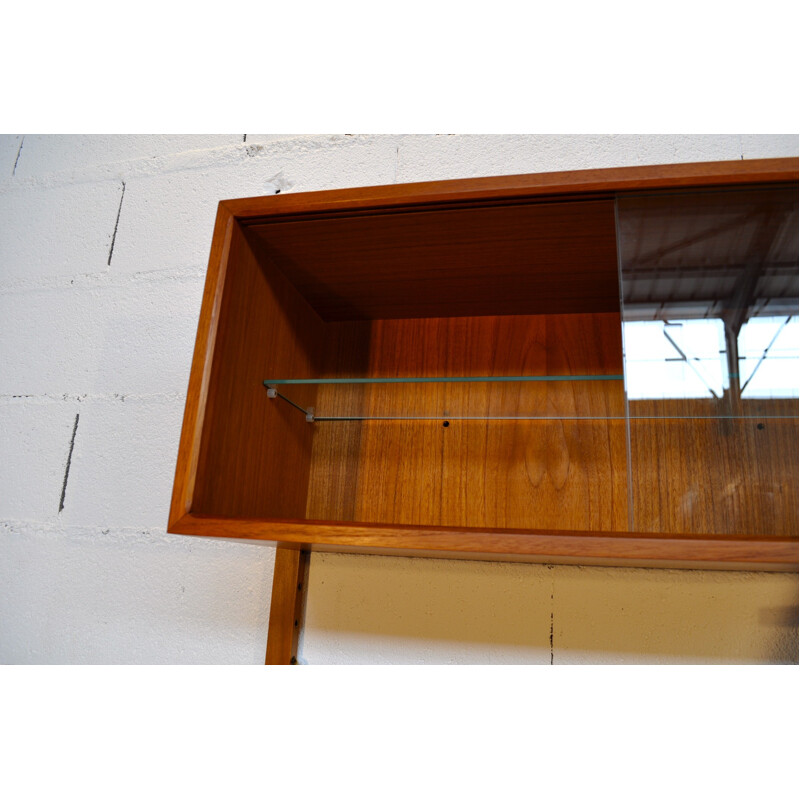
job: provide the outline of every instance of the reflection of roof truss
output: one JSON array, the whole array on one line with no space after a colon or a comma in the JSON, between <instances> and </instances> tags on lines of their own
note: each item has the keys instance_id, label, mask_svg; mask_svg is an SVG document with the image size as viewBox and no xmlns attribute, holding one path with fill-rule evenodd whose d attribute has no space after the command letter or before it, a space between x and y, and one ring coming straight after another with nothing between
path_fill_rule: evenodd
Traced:
<instances>
[{"instance_id":1,"label":"reflection of roof truss","mask_svg":"<svg viewBox=\"0 0 800 800\"><path fill-rule=\"evenodd\" d=\"M667 329L667 323L662 330L664 336L679 355L679 360L685 363L689 367L705 386L706 388L715 399L719 399L719 397L701 372L700 372L692 361L699 361L699 359L690 359L670 335Z\"/></svg>"},{"instance_id":2,"label":"reflection of roof truss","mask_svg":"<svg viewBox=\"0 0 800 800\"><path fill-rule=\"evenodd\" d=\"M768 357L770 351L781 333L791 320L792 316L788 316L777 330L769 343L761 355L750 375L741 387L742 395L756 374L759 368Z\"/></svg>"},{"instance_id":3,"label":"reflection of roof truss","mask_svg":"<svg viewBox=\"0 0 800 800\"><path fill-rule=\"evenodd\" d=\"M644 255L637 257L637 270L646 264L660 263L666 257L684 250L699 243L711 240L715 237L746 225L752 222L752 213L744 212L719 224L708 227L693 234L684 237L677 241L669 242Z\"/></svg>"},{"instance_id":4,"label":"reflection of roof truss","mask_svg":"<svg viewBox=\"0 0 800 800\"><path fill-rule=\"evenodd\" d=\"M646 199L627 208L620 207L620 222L625 231L622 240L622 277L625 318L629 320L665 319L722 318L734 334L747 318L761 314L785 315L798 313L798 252L796 192L790 195L783 190L775 194L740 195L734 192L721 195L700 195L675 201Z\"/></svg>"},{"instance_id":5,"label":"reflection of roof truss","mask_svg":"<svg viewBox=\"0 0 800 800\"><path fill-rule=\"evenodd\" d=\"M751 281L746 281L748 270L746 264L720 267L645 268L623 274L623 298L625 306L625 318L631 320L722 317L733 308L743 309L746 317L766 314L777 315L796 313L799 287L797 262L755 265L755 274L750 273ZM737 287L746 287L747 295L736 301Z\"/></svg>"}]
</instances>

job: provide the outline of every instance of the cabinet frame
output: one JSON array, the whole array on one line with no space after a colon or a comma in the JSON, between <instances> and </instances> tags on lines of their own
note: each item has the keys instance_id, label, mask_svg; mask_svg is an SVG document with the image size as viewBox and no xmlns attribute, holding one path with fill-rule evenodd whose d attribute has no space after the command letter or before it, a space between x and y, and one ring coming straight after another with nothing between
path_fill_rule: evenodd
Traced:
<instances>
[{"instance_id":1,"label":"cabinet frame","mask_svg":"<svg viewBox=\"0 0 800 800\"><path fill-rule=\"evenodd\" d=\"M228 518L193 512L193 499L215 346L218 332L232 236L236 226L274 219L308 219L333 217L342 212L390 213L401 210L446 208L507 201L611 198L618 193L654 190L798 184L798 158L773 159L618 168L406 184L229 200L219 202L189 383L168 526L171 533L278 542L294 548L331 551L578 564L774 570L797 570L799 540L787 537L613 533L554 530L525 530L478 528L460 530L448 527L279 519Z\"/></svg>"}]
</instances>

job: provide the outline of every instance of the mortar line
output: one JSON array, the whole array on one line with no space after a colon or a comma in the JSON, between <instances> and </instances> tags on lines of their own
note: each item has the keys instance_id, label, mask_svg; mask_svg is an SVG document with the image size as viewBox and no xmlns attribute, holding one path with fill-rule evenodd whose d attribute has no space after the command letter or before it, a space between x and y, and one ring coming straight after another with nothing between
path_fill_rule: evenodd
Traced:
<instances>
[{"instance_id":1,"label":"mortar line","mask_svg":"<svg viewBox=\"0 0 800 800\"><path fill-rule=\"evenodd\" d=\"M76 416L69 448L68 456L62 489L58 512L61 513L65 504L65 496L71 462L79 419L79 413L76 413Z\"/></svg>"},{"instance_id":2,"label":"mortar line","mask_svg":"<svg viewBox=\"0 0 800 800\"><path fill-rule=\"evenodd\" d=\"M123 403L127 402L138 403L162 403L185 402L185 392L152 392L150 393L135 393L67 394L0 394L0 407L25 404L30 405L44 405L64 403Z\"/></svg>"},{"instance_id":3,"label":"mortar line","mask_svg":"<svg viewBox=\"0 0 800 800\"><path fill-rule=\"evenodd\" d=\"M20 143L14 164L12 172L12 177L15 176L16 169L24 143L24 134L21 139Z\"/></svg>"},{"instance_id":4,"label":"mortar line","mask_svg":"<svg viewBox=\"0 0 800 800\"><path fill-rule=\"evenodd\" d=\"M122 191L117 215L111 243L107 265L110 266L119 222L121 214L121 210L124 198L125 190L126 186L125 181L121 181L122 185Z\"/></svg>"},{"instance_id":5,"label":"mortar line","mask_svg":"<svg viewBox=\"0 0 800 800\"><path fill-rule=\"evenodd\" d=\"M204 277L206 267L171 267L170 266L127 274L110 275L108 270L88 273L76 273L71 276L47 276L40 279L20 280L0 285L0 296L20 293L57 290L100 289L116 289L135 284L153 283L167 281L171 282L191 280ZM75 280L80 281L76 286Z\"/></svg>"}]
</instances>

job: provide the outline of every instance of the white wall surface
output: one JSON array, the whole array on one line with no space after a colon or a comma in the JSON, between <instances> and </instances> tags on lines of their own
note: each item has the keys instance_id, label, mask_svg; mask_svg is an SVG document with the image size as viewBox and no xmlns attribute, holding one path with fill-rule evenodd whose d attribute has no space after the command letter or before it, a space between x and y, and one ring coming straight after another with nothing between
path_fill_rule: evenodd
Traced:
<instances>
[{"instance_id":1,"label":"white wall surface","mask_svg":"<svg viewBox=\"0 0 800 800\"><path fill-rule=\"evenodd\" d=\"M217 201L225 198L471 176L706 160L798 155L797 135L639 136L349 136L232 134L207 136L0 136L0 662L10 663L264 663L274 550L270 546L165 534L165 527L194 338ZM571 567L316 554L311 561L307 615L300 656L304 663L797 663L797 575Z\"/></svg>"}]
</instances>

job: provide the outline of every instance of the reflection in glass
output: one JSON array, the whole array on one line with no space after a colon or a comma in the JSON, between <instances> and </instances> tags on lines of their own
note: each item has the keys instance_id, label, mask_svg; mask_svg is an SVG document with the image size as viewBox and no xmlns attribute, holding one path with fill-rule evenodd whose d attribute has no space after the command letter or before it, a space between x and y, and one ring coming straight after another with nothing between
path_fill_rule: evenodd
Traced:
<instances>
[{"instance_id":1,"label":"reflection in glass","mask_svg":"<svg viewBox=\"0 0 800 800\"><path fill-rule=\"evenodd\" d=\"M705 400L691 405L692 412L715 417L764 414L769 410L762 401L755 406L747 402L798 398L798 373L800 369L800 339L798 335L798 288L797 193L795 189L768 189L680 192L655 195L622 196L618 200L618 237L627 400ZM658 407L633 404L630 409L633 416L682 410L675 405ZM786 413L785 403L770 410Z\"/></svg>"},{"instance_id":2,"label":"reflection in glass","mask_svg":"<svg viewBox=\"0 0 800 800\"><path fill-rule=\"evenodd\" d=\"M627 395L629 399L672 398L721 398L729 385L725 347L724 325L720 319L698 319L694 320L665 320L624 322L623 327L624 345L626 356Z\"/></svg>"},{"instance_id":3,"label":"reflection in glass","mask_svg":"<svg viewBox=\"0 0 800 800\"><path fill-rule=\"evenodd\" d=\"M800 370L800 327L798 323L798 208L796 187L762 189L712 190L618 197L617 214L626 397L629 432L629 523L633 530L680 534L798 535L798 374Z\"/></svg>"},{"instance_id":4,"label":"reflection in glass","mask_svg":"<svg viewBox=\"0 0 800 800\"><path fill-rule=\"evenodd\" d=\"M798 398L798 363L800 359L800 328L797 315L756 317L743 324L738 337L739 371L742 398Z\"/></svg>"}]
</instances>

